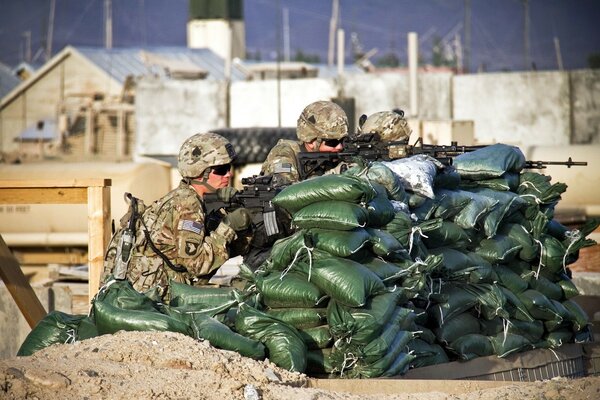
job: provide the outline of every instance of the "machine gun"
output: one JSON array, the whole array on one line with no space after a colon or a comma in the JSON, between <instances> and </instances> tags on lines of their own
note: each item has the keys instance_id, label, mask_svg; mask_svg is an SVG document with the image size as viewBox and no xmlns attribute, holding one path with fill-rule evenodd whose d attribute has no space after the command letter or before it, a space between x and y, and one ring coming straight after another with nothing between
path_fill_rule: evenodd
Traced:
<instances>
[{"instance_id":1,"label":"machine gun","mask_svg":"<svg viewBox=\"0 0 600 400\"><path fill-rule=\"evenodd\" d=\"M352 162L356 157L368 161L389 161L421 154L431 156L447 166L451 166L455 157L462 154L478 150L488 146L482 145L468 146L452 141L450 145L443 145L423 144L421 137L412 146L406 141L382 141L377 133L364 133L350 136L344 139L342 151L338 153L318 152L302 152L298 154L300 178L304 179L315 173L322 173L341 162ZM586 166L588 162L580 162L574 161L570 158L566 161L527 161L524 168L537 169L546 168L547 165L564 165L568 167L575 166Z\"/></svg>"},{"instance_id":2,"label":"machine gun","mask_svg":"<svg viewBox=\"0 0 600 400\"><path fill-rule=\"evenodd\" d=\"M208 231L214 230L221 221L224 215L223 211L228 212L241 207L246 208L251 214L255 231L263 228L268 238L280 233L277 217L276 210L271 201L281 189L271 186L272 176L254 176L252 177L242 178L243 189L234 195L229 202L224 202L218 199L216 193L205 194L204 198L207 212L207 220L206 224Z\"/></svg>"}]
</instances>

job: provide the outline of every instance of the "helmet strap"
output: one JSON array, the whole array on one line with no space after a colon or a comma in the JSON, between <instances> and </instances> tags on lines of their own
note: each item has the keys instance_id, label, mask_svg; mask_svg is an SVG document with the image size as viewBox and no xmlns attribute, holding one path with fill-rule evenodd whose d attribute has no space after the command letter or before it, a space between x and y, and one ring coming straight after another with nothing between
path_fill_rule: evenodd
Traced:
<instances>
[{"instance_id":1,"label":"helmet strap","mask_svg":"<svg viewBox=\"0 0 600 400\"><path fill-rule=\"evenodd\" d=\"M208 190L208 192L213 193L217 191L217 188L214 187L206 182L202 180L192 179L190 179L189 184L203 186L207 188Z\"/></svg>"}]
</instances>

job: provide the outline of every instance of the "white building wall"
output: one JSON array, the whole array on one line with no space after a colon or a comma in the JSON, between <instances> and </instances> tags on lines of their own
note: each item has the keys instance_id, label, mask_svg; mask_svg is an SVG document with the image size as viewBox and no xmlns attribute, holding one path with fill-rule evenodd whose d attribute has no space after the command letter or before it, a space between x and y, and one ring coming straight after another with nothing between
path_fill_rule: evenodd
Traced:
<instances>
[{"instance_id":1,"label":"white building wall","mask_svg":"<svg viewBox=\"0 0 600 400\"><path fill-rule=\"evenodd\" d=\"M162 155L177 154L183 141L194 134L208 131L226 126L226 116L225 99L226 87L224 83L202 80L170 80L151 78L144 78L139 81L136 91L136 109L137 137L135 149L135 154L153 154Z\"/></svg>"},{"instance_id":2,"label":"white building wall","mask_svg":"<svg viewBox=\"0 0 600 400\"><path fill-rule=\"evenodd\" d=\"M504 73L465 75L458 75L453 78L453 118L459 120L473 120L475 125L475 141L482 144L498 142L523 146L536 145L565 145L570 143L570 132L569 77L567 72L526 72L524 73Z\"/></svg>"},{"instance_id":3,"label":"white building wall","mask_svg":"<svg viewBox=\"0 0 600 400\"><path fill-rule=\"evenodd\" d=\"M316 79L304 79L284 80L280 81L280 93L278 97L277 80L234 82L231 86L231 127L278 127L279 109L281 113L281 127L295 127L298 118L303 109L310 103L319 100L329 100L337 95L336 84L331 80L315 78Z\"/></svg>"}]
</instances>

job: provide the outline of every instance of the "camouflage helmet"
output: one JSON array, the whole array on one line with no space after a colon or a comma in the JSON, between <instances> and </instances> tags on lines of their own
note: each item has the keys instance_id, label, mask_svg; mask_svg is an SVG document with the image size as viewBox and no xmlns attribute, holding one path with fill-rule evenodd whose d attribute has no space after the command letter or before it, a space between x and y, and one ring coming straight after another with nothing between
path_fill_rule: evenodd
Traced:
<instances>
[{"instance_id":1,"label":"camouflage helmet","mask_svg":"<svg viewBox=\"0 0 600 400\"><path fill-rule=\"evenodd\" d=\"M228 140L221 136L212 132L196 134L190 137L182 144L178 158L178 169L182 177L187 178L195 178L200 176L207 172L209 167L220 165L229 164L236 158L236 154L231 144Z\"/></svg>"},{"instance_id":2,"label":"camouflage helmet","mask_svg":"<svg viewBox=\"0 0 600 400\"><path fill-rule=\"evenodd\" d=\"M317 139L321 140L326 139L340 139L348 136L348 120L346 114L340 106L330 101L316 101L305 107L300 116L297 122L297 136L300 141L307 143Z\"/></svg>"},{"instance_id":3,"label":"camouflage helmet","mask_svg":"<svg viewBox=\"0 0 600 400\"><path fill-rule=\"evenodd\" d=\"M375 113L369 116L361 127L361 133L377 133L383 141L387 142L398 141L408 141L412 132L404 116L404 112L401 110L396 110L392 111L384 111Z\"/></svg>"}]
</instances>

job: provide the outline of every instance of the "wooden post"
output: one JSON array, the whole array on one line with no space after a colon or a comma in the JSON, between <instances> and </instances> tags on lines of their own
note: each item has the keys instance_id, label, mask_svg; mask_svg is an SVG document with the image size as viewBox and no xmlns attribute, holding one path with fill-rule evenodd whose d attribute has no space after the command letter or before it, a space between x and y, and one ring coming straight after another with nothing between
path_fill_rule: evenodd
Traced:
<instances>
[{"instance_id":1,"label":"wooden post","mask_svg":"<svg viewBox=\"0 0 600 400\"><path fill-rule=\"evenodd\" d=\"M7 288L14 299L17 305L30 327L33 328L47 313L43 306L36 295L22 271L18 262L8 248L0 234L0 276L5 283Z\"/></svg>"},{"instance_id":2,"label":"wooden post","mask_svg":"<svg viewBox=\"0 0 600 400\"><path fill-rule=\"evenodd\" d=\"M110 202L110 187L93 186L87 188L88 210L88 229L89 239L88 244L89 298L90 302L99 289L101 276L103 269L103 265L104 253L107 247L111 237L110 222L110 215L111 211Z\"/></svg>"}]
</instances>

